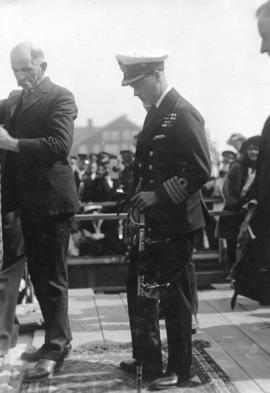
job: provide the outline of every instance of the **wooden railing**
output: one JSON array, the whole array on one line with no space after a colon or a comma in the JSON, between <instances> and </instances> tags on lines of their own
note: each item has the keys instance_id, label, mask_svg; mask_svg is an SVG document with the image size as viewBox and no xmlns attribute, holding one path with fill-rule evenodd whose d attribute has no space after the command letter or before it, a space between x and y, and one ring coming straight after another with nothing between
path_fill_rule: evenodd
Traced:
<instances>
[{"instance_id":1,"label":"wooden railing","mask_svg":"<svg viewBox=\"0 0 270 393\"><path fill-rule=\"evenodd\" d=\"M102 220L123 220L127 218L127 213L91 213L87 214L76 214L75 216L75 220L77 221L81 221ZM212 216L217 216L215 217L224 216L233 216L237 215L237 213L233 211L228 211L220 210L222 211L216 210L209 210L209 214Z\"/></svg>"},{"instance_id":2,"label":"wooden railing","mask_svg":"<svg viewBox=\"0 0 270 393\"><path fill-rule=\"evenodd\" d=\"M104 213L100 212L102 213L90 213L86 214L84 213L75 215L75 220L78 221L103 220L123 220L127 218L127 213ZM210 210L208 211L211 216L219 217L220 216L233 216L238 214L234 211L217 210L213 209L215 210ZM117 206L117 202L111 201L107 201L105 202L101 202L89 203L86 205L90 207L93 206L99 206L101 210L104 207L115 207ZM204 201L209 202L222 202L222 200L218 199L207 199Z\"/></svg>"}]
</instances>

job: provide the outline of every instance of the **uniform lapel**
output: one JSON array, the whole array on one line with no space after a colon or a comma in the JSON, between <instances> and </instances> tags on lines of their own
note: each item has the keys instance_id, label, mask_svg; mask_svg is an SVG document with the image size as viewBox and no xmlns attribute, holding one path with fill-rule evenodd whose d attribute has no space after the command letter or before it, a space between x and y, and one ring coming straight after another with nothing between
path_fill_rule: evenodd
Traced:
<instances>
[{"instance_id":1,"label":"uniform lapel","mask_svg":"<svg viewBox=\"0 0 270 393\"><path fill-rule=\"evenodd\" d=\"M176 91L176 90L172 88L165 97L161 104L155 111L153 115L150 114L150 118L148 121L147 118L149 116L146 116L143 129L140 135L140 145L142 144L144 146L150 141L151 141L157 130L160 126L163 120L164 116L167 112L172 110L172 106L176 100L179 95Z\"/></svg>"},{"instance_id":2,"label":"uniform lapel","mask_svg":"<svg viewBox=\"0 0 270 393\"><path fill-rule=\"evenodd\" d=\"M144 144L151 139L155 132L157 127L161 123L162 119L162 113L159 108L154 109L154 113L150 113L149 116L146 116L142 132L141 131L140 138L141 142Z\"/></svg>"},{"instance_id":3,"label":"uniform lapel","mask_svg":"<svg viewBox=\"0 0 270 393\"><path fill-rule=\"evenodd\" d=\"M176 101L180 96L178 92L173 88L172 88L165 97L161 104L159 108L163 115L168 113L172 111L175 105Z\"/></svg>"}]
</instances>

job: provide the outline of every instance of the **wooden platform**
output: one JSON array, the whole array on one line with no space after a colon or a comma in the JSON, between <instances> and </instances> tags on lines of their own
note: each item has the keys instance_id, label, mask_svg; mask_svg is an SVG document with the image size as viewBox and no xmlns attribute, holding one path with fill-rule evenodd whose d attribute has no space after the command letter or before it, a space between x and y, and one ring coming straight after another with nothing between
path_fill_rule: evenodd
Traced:
<instances>
[{"instance_id":1,"label":"wooden platform","mask_svg":"<svg viewBox=\"0 0 270 393\"><path fill-rule=\"evenodd\" d=\"M70 288L84 288L88 287L93 288L95 292L109 292L113 293L125 291L126 285L126 278L128 266L128 256L123 254L118 255L87 256L77 257L68 257L69 284ZM200 289L209 287L213 282L218 283L224 282L228 273L225 261L223 260L221 250L217 251L211 250L201 250L193 253L193 261L196 267L196 272L198 288Z\"/></svg>"},{"instance_id":2,"label":"wooden platform","mask_svg":"<svg viewBox=\"0 0 270 393\"><path fill-rule=\"evenodd\" d=\"M265 393L270 392L270 307L262 307L256 302L240 297L234 312L230 310L230 299L232 292L228 285L216 285L214 289L199 291L199 318L200 329L193 338L208 341L211 345L207 350L210 355L226 373L240 393ZM96 294L90 289L71 289L70 294L70 304L69 308L73 334L73 348L91 343L105 343L118 342L126 343L130 342L130 335L126 303L126 294ZM0 393L20 392L22 369L30 365L21 363L19 358L21 353L30 342L39 347L43 342L43 330L36 330L33 335L29 334L20 335L17 345L4 359L4 369L0 375ZM163 320L161 321L162 337L166 337ZM186 389L176 388L173 392L185 393Z\"/></svg>"}]
</instances>

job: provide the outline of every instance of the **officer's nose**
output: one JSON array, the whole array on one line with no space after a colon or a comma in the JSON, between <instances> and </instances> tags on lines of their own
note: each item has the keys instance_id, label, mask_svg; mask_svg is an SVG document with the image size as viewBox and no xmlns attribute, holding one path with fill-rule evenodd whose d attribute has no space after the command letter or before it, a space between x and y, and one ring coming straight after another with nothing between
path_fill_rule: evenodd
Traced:
<instances>
[{"instance_id":1,"label":"officer's nose","mask_svg":"<svg viewBox=\"0 0 270 393\"><path fill-rule=\"evenodd\" d=\"M136 88L134 88L134 95L135 97L139 95L139 94Z\"/></svg>"},{"instance_id":2,"label":"officer's nose","mask_svg":"<svg viewBox=\"0 0 270 393\"><path fill-rule=\"evenodd\" d=\"M270 51L270 42L265 42L265 40L262 40L260 51L262 53L267 53L265 52L269 53Z\"/></svg>"}]
</instances>

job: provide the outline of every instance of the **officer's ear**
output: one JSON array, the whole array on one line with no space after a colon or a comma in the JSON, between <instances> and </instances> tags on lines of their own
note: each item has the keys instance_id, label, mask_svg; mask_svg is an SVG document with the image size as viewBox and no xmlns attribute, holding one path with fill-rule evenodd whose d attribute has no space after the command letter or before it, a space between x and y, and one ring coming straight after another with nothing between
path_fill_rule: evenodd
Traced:
<instances>
[{"instance_id":1,"label":"officer's ear","mask_svg":"<svg viewBox=\"0 0 270 393\"><path fill-rule=\"evenodd\" d=\"M156 70L155 72L154 70L154 74L156 82L159 82L161 77L161 75L160 71Z\"/></svg>"}]
</instances>

